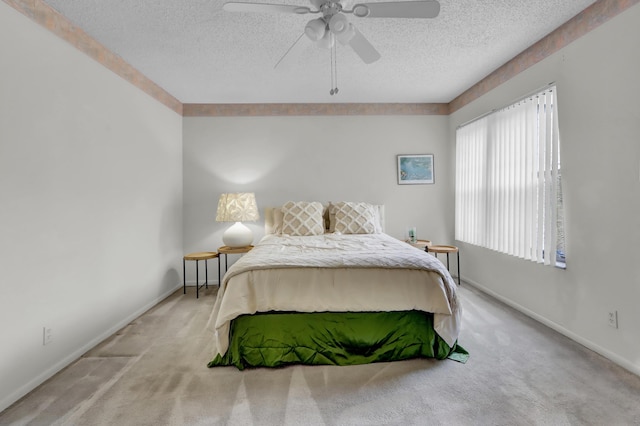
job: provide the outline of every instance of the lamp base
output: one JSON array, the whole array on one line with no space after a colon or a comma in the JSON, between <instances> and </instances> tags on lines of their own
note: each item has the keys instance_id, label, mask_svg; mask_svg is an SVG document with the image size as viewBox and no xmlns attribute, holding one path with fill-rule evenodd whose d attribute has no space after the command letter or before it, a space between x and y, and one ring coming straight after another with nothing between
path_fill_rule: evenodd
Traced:
<instances>
[{"instance_id":1,"label":"lamp base","mask_svg":"<svg viewBox=\"0 0 640 426\"><path fill-rule=\"evenodd\" d=\"M251 230L245 225L240 222L235 222L235 224L229 227L224 233L222 237L223 242L226 246L234 248L245 247L251 245L253 241L253 234Z\"/></svg>"}]
</instances>

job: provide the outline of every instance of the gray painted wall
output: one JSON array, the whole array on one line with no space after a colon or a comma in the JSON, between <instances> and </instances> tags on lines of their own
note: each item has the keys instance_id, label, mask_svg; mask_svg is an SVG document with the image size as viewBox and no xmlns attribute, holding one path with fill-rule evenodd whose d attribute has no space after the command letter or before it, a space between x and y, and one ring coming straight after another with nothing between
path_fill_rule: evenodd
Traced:
<instances>
[{"instance_id":1,"label":"gray painted wall","mask_svg":"<svg viewBox=\"0 0 640 426\"><path fill-rule=\"evenodd\" d=\"M563 186L566 219L567 269L562 270L543 266L461 243L463 277L501 299L640 375L640 311L637 306L640 301L640 172L640 81L637 76L640 65L640 6L636 5L617 17L472 103L451 116L450 143L454 147L456 126L482 113L507 104L516 98L550 82L557 82ZM609 310L618 310L619 329L608 327Z\"/></svg>"},{"instance_id":2,"label":"gray painted wall","mask_svg":"<svg viewBox=\"0 0 640 426\"><path fill-rule=\"evenodd\" d=\"M170 110L4 3L0 1L0 51L2 55L2 74L0 80L0 267L0 411L169 294L180 283L182 243L182 117ZM43 347L44 326L53 328L53 341Z\"/></svg>"},{"instance_id":3,"label":"gray painted wall","mask_svg":"<svg viewBox=\"0 0 640 426\"><path fill-rule=\"evenodd\" d=\"M221 235L230 224L214 222L218 197L222 192L255 192L259 209L281 205L288 200L328 201L363 201L385 205L387 234L403 239L407 227L416 225L418 237L445 244L452 242L453 213L452 196L453 181L449 144L448 116L323 116L319 117L290 117L184 118L184 242L186 251L215 250L222 245ZM396 154L423 154L434 153L435 185L397 185ZM249 225L253 229L256 242L263 234L264 219ZM194 271L187 271L188 280L195 281Z\"/></svg>"}]
</instances>

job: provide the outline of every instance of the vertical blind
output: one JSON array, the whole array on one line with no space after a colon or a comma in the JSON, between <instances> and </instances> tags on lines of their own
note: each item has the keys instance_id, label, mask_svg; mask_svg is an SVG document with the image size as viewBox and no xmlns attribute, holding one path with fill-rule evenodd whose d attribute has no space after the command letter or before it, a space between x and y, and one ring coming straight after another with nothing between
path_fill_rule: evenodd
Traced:
<instances>
[{"instance_id":1,"label":"vertical blind","mask_svg":"<svg viewBox=\"0 0 640 426\"><path fill-rule=\"evenodd\" d=\"M550 87L541 92L478 119L457 129L456 136L456 187L455 236L457 240L548 265L556 265L557 220L556 208L559 166L559 138L555 87Z\"/></svg>"}]
</instances>

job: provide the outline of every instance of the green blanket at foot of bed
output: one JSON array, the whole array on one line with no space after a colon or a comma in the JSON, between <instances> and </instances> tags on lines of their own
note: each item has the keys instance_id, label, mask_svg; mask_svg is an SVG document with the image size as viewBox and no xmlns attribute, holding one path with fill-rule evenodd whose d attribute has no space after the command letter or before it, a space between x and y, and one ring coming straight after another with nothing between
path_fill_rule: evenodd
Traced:
<instances>
[{"instance_id":1,"label":"green blanket at foot of bed","mask_svg":"<svg viewBox=\"0 0 640 426\"><path fill-rule=\"evenodd\" d=\"M397 312L327 313L263 313L238 317L231 324L229 349L224 356L217 355L207 366L235 366L241 370L247 367L279 367L292 364L323 365L351 365L419 358L453 359L462 362L468 360L468 353L456 343L451 349L433 329L433 314L416 311Z\"/></svg>"}]
</instances>

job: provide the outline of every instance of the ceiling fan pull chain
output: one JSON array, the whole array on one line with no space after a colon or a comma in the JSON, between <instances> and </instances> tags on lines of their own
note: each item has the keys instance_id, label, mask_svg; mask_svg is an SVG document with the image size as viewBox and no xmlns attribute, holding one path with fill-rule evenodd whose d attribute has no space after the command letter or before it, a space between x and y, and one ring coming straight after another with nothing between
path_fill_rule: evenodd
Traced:
<instances>
[{"instance_id":1,"label":"ceiling fan pull chain","mask_svg":"<svg viewBox=\"0 0 640 426\"><path fill-rule=\"evenodd\" d=\"M334 48L333 52L334 58L334 77L335 81L334 90L334 94L337 94L339 90L338 87L338 81L337 62L337 44L334 44Z\"/></svg>"},{"instance_id":2,"label":"ceiling fan pull chain","mask_svg":"<svg viewBox=\"0 0 640 426\"><path fill-rule=\"evenodd\" d=\"M329 50L330 52L330 75L331 79L330 94L332 97L335 93L335 92L334 86L335 88L334 79L334 55L335 43L331 43L331 46ZM330 34L330 37L333 38L333 34Z\"/></svg>"},{"instance_id":3,"label":"ceiling fan pull chain","mask_svg":"<svg viewBox=\"0 0 640 426\"><path fill-rule=\"evenodd\" d=\"M330 60L329 61L329 66L332 68L329 68L329 75L331 78L331 83L329 83L329 93L332 97L333 95L333 54L330 52L334 49L333 48L332 46L329 50L329 56Z\"/></svg>"},{"instance_id":4,"label":"ceiling fan pull chain","mask_svg":"<svg viewBox=\"0 0 640 426\"><path fill-rule=\"evenodd\" d=\"M331 86L330 95L334 96L333 95L338 93L337 80L337 64L336 43L332 43L330 50L331 60ZM330 36L333 37L333 34Z\"/></svg>"}]
</instances>

